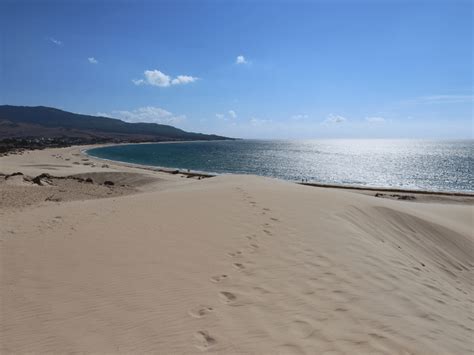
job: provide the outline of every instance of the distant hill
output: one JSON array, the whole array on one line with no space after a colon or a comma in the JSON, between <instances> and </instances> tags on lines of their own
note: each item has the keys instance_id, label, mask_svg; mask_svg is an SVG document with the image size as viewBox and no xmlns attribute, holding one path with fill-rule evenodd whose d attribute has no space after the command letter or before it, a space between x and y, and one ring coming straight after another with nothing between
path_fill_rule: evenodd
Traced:
<instances>
[{"instance_id":1,"label":"distant hill","mask_svg":"<svg viewBox=\"0 0 474 355\"><path fill-rule=\"evenodd\" d=\"M36 138L51 140L66 139L84 141L83 143L116 141L117 142L167 141L182 140L219 140L231 138L220 136L189 132L167 125L151 123L130 123L112 118L77 114L53 108L40 106L35 107L0 105L0 140L9 139Z\"/></svg>"}]
</instances>

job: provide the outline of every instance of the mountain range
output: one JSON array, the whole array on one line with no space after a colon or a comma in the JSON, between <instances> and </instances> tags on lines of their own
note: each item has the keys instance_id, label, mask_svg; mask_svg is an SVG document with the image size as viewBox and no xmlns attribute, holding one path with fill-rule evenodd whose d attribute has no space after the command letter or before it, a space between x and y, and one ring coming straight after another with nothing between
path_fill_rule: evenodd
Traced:
<instances>
[{"instance_id":1,"label":"mountain range","mask_svg":"<svg viewBox=\"0 0 474 355\"><path fill-rule=\"evenodd\" d=\"M131 123L113 118L78 114L54 108L41 106L32 107L22 106L0 105L0 140L24 139L58 140L72 140L84 144L102 142L134 142L157 141L196 140L222 140L231 138L215 135L189 132L167 125L152 123Z\"/></svg>"}]
</instances>

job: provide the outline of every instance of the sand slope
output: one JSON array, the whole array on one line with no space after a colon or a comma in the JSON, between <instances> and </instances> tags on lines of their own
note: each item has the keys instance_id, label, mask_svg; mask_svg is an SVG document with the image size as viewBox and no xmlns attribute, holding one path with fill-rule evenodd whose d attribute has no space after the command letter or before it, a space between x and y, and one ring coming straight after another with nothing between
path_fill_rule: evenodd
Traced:
<instances>
[{"instance_id":1,"label":"sand slope","mask_svg":"<svg viewBox=\"0 0 474 355\"><path fill-rule=\"evenodd\" d=\"M414 353L467 354L473 352L473 270L474 264L473 207L468 205L429 204L387 200L345 191L307 187L265 178L242 176L224 176L200 181L173 177L177 184L166 183L162 189L104 199L45 203L25 208L0 210L0 298L0 351L5 352L46 352L265 353L269 354L362 353Z\"/></svg>"}]
</instances>

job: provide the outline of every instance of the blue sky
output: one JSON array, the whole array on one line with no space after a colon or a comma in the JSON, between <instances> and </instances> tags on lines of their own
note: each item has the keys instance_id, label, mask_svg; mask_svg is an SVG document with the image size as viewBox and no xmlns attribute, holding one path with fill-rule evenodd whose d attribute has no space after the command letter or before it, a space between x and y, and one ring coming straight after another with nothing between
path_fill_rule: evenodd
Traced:
<instances>
[{"instance_id":1,"label":"blue sky","mask_svg":"<svg viewBox=\"0 0 474 355\"><path fill-rule=\"evenodd\" d=\"M407 1L384 0L376 1L268 1L40 1L4 0L0 2L1 56L0 103L18 105L45 105L79 113L108 115L130 121L147 121L170 124L188 130L250 138L286 138L371 137L473 138L472 2L455 0Z\"/></svg>"}]
</instances>

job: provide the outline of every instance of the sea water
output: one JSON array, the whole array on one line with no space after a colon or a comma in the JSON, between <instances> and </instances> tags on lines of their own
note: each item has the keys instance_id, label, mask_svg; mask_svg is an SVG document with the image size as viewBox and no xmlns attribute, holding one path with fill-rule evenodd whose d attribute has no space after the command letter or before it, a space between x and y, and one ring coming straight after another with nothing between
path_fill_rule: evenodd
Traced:
<instances>
[{"instance_id":1,"label":"sea water","mask_svg":"<svg viewBox=\"0 0 474 355\"><path fill-rule=\"evenodd\" d=\"M294 141L272 140L248 140L120 145L92 149L87 152L93 156L106 159L151 166L192 170L223 174L229 173L240 174L253 174L295 181L307 180L315 183L356 185L363 186L442 191L474 192L473 168L474 156L474 140L384 140L380 139L360 140L334 140L308 140Z\"/></svg>"}]
</instances>

